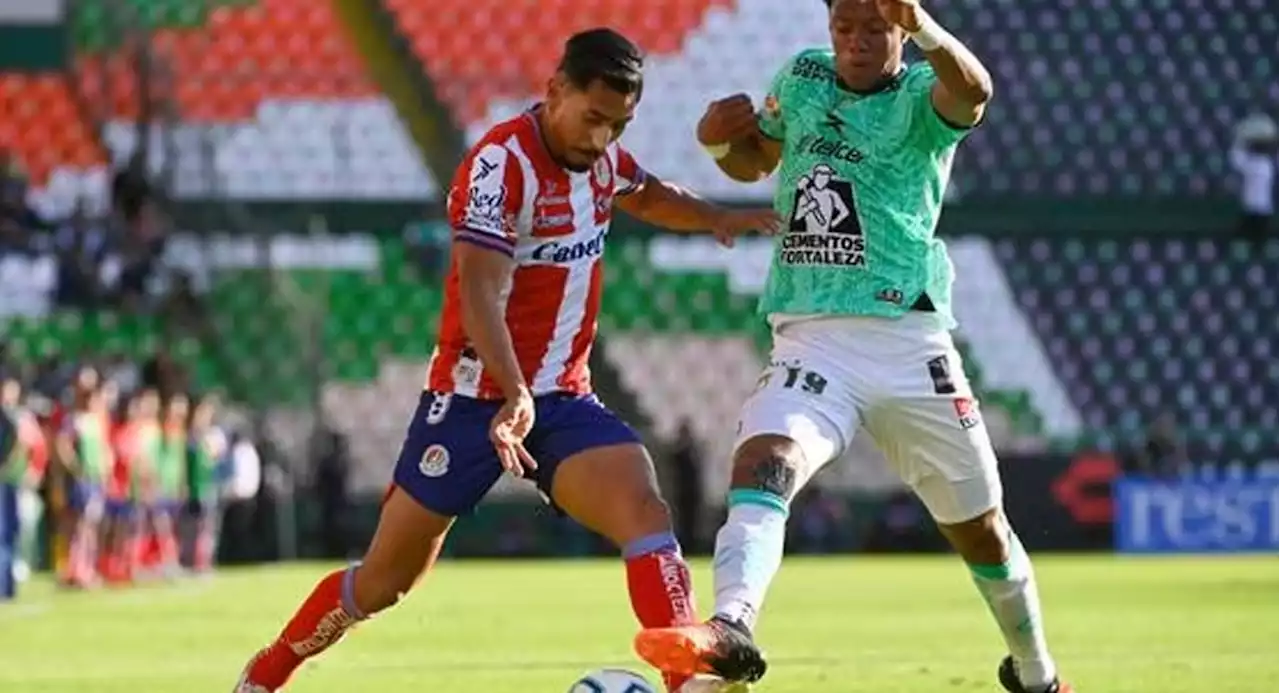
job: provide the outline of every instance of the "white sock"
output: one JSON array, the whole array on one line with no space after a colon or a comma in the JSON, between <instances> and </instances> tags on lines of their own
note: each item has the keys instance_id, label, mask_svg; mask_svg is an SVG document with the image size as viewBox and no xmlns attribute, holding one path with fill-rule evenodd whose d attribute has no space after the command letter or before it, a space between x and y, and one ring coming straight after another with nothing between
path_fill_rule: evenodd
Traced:
<instances>
[{"instance_id":1,"label":"white sock","mask_svg":"<svg viewBox=\"0 0 1280 693\"><path fill-rule=\"evenodd\" d=\"M1009 560L1001 565L969 565L974 582L990 609L1003 635L1021 682L1030 692L1044 691L1056 677L1056 667L1049 653L1042 623L1040 603L1031 563L1017 536L1010 531L1009 540Z\"/></svg>"},{"instance_id":2,"label":"white sock","mask_svg":"<svg viewBox=\"0 0 1280 693\"><path fill-rule=\"evenodd\" d=\"M729 493L729 511L727 521L717 534L714 560L715 614L739 622L753 629L770 583L780 567L783 556L788 509L785 500L773 494L750 490L734 490Z\"/></svg>"}]
</instances>

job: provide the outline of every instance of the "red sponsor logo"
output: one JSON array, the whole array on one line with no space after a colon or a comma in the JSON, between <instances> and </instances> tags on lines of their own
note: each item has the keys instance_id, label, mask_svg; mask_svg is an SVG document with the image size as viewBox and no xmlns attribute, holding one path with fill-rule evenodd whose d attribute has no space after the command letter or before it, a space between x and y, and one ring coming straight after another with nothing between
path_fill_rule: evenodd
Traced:
<instances>
[{"instance_id":1,"label":"red sponsor logo","mask_svg":"<svg viewBox=\"0 0 1280 693\"><path fill-rule=\"evenodd\" d=\"M1068 469L1053 481L1051 495L1065 508L1076 522L1087 525L1106 525L1113 520L1113 502L1111 496L1111 484L1120 473L1119 465L1111 455L1099 453L1082 455L1074 459Z\"/></svg>"},{"instance_id":2,"label":"red sponsor logo","mask_svg":"<svg viewBox=\"0 0 1280 693\"><path fill-rule=\"evenodd\" d=\"M963 429L969 429L978 425L979 421L979 417L976 402L970 398L955 398L953 403L958 420Z\"/></svg>"}]
</instances>

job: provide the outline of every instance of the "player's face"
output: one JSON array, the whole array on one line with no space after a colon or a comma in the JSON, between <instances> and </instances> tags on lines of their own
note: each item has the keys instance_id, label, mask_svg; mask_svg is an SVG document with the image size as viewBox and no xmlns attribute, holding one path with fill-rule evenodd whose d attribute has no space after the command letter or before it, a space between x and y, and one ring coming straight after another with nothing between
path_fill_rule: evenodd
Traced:
<instances>
[{"instance_id":1,"label":"player's face","mask_svg":"<svg viewBox=\"0 0 1280 693\"><path fill-rule=\"evenodd\" d=\"M16 379L6 379L0 386L0 405L11 407L17 406L21 398L21 384Z\"/></svg>"},{"instance_id":2,"label":"player's face","mask_svg":"<svg viewBox=\"0 0 1280 693\"><path fill-rule=\"evenodd\" d=\"M830 175L824 172L821 172L814 175L813 182L815 186L820 189L826 188L830 181Z\"/></svg>"},{"instance_id":3,"label":"player's face","mask_svg":"<svg viewBox=\"0 0 1280 693\"><path fill-rule=\"evenodd\" d=\"M104 410L108 410L116 405L118 398L118 388L109 381L105 381L97 392L98 400L97 405Z\"/></svg>"},{"instance_id":4,"label":"player's face","mask_svg":"<svg viewBox=\"0 0 1280 693\"><path fill-rule=\"evenodd\" d=\"M585 89L577 88L558 76L553 80L545 107L549 141L554 153L566 168L575 171L586 171L604 154L608 145L619 138L632 119L639 99L639 94L624 94L610 88L599 79Z\"/></svg>"},{"instance_id":5,"label":"player's face","mask_svg":"<svg viewBox=\"0 0 1280 693\"><path fill-rule=\"evenodd\" d=\"M900 28L884 20L877 11L874 0L835 0L830 11L829 28L836 59L837 72L846 85L854 89L869 89L875 87L885 76L894 74L901 63L903 34Z\"/></svg>"},{"instance_id":6,"label":"player's face","mask_svg":"<svg viewBox=\"0 0 1280 693\"><path fill-rule=\"evenodd\" d=\"M207 427L213 422L215 408L212 402L205 400L196 405L192 415L193 426L198 427Z\"/></svg>"},{"instance_id":7,"label":"player's face","mask_svg":"<svg viewBox=\"0 0 1280 693\"><path fill-rule=\"evenodd\" d=\"M159 406L159 399L157 394L152 391L148 391L139 396L138 401L138 407L137 411L140 418L145 419L153 419L157 417Z\"/></svg>"},{"instance_id":8,"label":"player's face","mask_svg":"<svg viewBox=\"0 0 1280 693\"><path fill-rule=\"evenodd\" d=\"M167 421L171 423L185 423L188 415L188 403L186 399L174 396L169 403L166 412Z\"/></svg>"}]
</instances>

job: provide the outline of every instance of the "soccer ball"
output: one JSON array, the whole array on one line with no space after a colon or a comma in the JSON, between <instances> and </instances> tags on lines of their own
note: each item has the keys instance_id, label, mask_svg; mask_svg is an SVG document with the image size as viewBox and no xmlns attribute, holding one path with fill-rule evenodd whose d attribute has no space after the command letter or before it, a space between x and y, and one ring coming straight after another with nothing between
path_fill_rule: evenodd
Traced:
<instances>
[{"instance_id":1,"label":"soccer ball","mask_svg":"<svg viewBox=\"0 0 1280 693\"><path fill-rule=\"evenodd\" d=\"M568 693L658 693L642 675L629 671L620 669L601 669L586 674L577 681L569 688Z\"/></svg>"}]
</instances>

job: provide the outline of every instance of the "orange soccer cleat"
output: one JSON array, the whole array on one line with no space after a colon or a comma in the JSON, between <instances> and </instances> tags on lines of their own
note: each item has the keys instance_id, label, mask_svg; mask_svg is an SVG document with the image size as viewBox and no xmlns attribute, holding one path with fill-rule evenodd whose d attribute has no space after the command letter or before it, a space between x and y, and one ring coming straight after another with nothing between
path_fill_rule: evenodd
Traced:
<instances>
[{"instance_id":1,"label":"orange soccer cleat","mask_svg":"<svg viewBox=\"0 0 1280 693\"><path fill-rule=\"evenodd\" d=\"M705 623L685 626L645 629L637 635L634 644L637 654L648 663L663 672L686 675L709 674L717 676L727 681L753 683L762 678L768 668L763 655L754 643L749 631L744 625L714 616Z\"/></svg>"}]
</instances>

